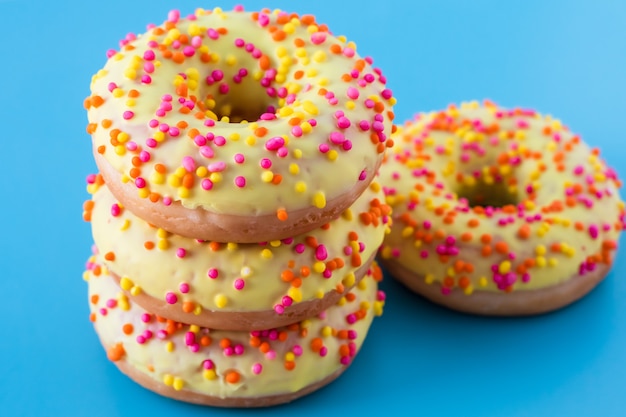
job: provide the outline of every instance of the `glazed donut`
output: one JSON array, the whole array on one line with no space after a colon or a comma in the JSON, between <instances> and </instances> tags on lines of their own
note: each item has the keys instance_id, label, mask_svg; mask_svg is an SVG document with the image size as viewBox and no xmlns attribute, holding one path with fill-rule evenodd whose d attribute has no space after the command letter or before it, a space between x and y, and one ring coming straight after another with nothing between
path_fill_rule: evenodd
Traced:
<instances>
[{"instance_id":1,"label":"glazed donut","mask_svg":"<svg viewBox=\"0 0 626 417\"><path fill-rule=\"evenodd\" d=\"M107 268L100 264L101 259L95 256L90 259L84 276L89 286L90 318L110 360L124 373L142 386L159 394L179 400L206 405L234 407L259 407L288 402L314 391L334 380L351 364L365 338L374 316L382 314L385 294L377 290L377 283L371 274L333 306L318 316L285 327L249 332L215 330L166 320L142 309L126 296L108 275ZM378 270L377 277L383 276Z\"/></svg>"},{"instance_id":2,"label":"glazed donut","mask_svg":"<svg viewBox=\"0 0 626 417\"><path fill-rule=\"evenodd\" d=\"M381 262L394 277L411 289L438 303L457 310L484 315L529 315L558 309L582 297L604 278L610 269L624 221L624 206L617 191L621 185L616 173L601 160L598 149L592 149L555 118L527 109L503 109L488 100L482 105L476 102L453 105L442 111L419 115L404 124L393 138L396 145L379 170L387 202L393 209L393 226L379 252Z\"/></svg>"},{"instance_id":3,"label":"glazed donut","mask_svg":"<svg viewBox=\"0 0 626 417\"><path fill-rule=\"evenodd\" d=\"M208 327L231 330L255 330L285 325L316 315L335 303L363 277L388 231L389 208L384 202L384 195L378 183L374 180L355 203L338 218L311 232L281 240L252 244L219 243L212 241L200 241L171 234L140 219L122 206L102 183L102 176L88 176L88 191L94 195L85 204L85 218L90 220L95 244L111 274L133 297L135 302L147 310L172 320Z\"/></svg>"},{"instance_id":4,"label":"glazed donut","mask_svg":"<svg viewBox=\"0 0 626 417\"><path fill-rule=\"evenodd\" d=\"M219 9L199 10L184 19L175 10L161 26L149 26L145 35L128 35L117 51L109 51L107 64L93 76L90 96L85 100L96 163L113 194L135 215L174 234L206 240L255 243L264 240L278 240L309 231L339 216L368 186L380 165L392 128L394 98L380 69L372 67L372 58L357 55L355 44L330 33L325 25L317 23L313 16L290 14L280 11L245 12L240 7L229 13Z\"/></svg>"}]
</instances>

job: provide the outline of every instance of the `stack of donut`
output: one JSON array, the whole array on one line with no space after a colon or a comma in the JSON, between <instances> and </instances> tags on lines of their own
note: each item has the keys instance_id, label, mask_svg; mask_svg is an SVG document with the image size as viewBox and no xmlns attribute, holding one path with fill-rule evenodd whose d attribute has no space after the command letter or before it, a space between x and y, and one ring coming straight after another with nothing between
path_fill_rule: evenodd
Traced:
<instances>
[{"instance_id":1,"label":"stack of donut","mask_svg":"<svg viewBox=\"0 0 626 417\"><path fill-rule=\"evenodd\" d=\"M355 45L317 22L313 16L266 10L251 13L238 8L230 12L200 9L183 19L175 10L161 26L150 25L144 35L128 35L92 79L91 94L85 101L98 173L87 177L89 199L84 206L84 219L90 221L95 245L87 266L91 319L110 360L137 383L168 397L201 404L250 407L285 403L317 389L332 381L350 364L363 342L374 316L381 314L385 295L376 287L383 274L373 261L389 227L390 210L376 175L391 140L394 99L381 71L357 54Z\"/></svg>"}]
</instances>

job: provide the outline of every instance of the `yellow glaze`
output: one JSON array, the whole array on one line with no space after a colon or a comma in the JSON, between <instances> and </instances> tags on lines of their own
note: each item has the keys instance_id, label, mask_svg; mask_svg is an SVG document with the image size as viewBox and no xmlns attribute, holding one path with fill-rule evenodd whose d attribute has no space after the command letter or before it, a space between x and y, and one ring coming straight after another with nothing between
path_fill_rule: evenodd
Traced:
<instances>
[{"instance_id":1,"label":"yellow glaze","mask_svg":"<svg viewBox=\"0 0 626 417\"><path fill-rule=\"evenodd\" d=\"M593 270L600 263L611 264L624 219L624 206L618 194L620 183L615 172L602 161L597 150L593 150L557 119L526 109L503 109L490 102L482 104L473 102L449 107L442 111L419 115L404 124L393 138L395 143L380 171L380 181L384 186L387 204L392 205L394 224L379 253L383 259L400 263L430 283L440 285L444 294L457 287L469 294L476 290L493 291L532 290L551 286Z\"/></svg>"},{"instance_id":2,"label":"yellow glaze","mask_svg":"<svg viewBox=\"0 0 626 417\"><path fill-rule=\"evenodd\" d=\"M122 207L101 182L95 181L87 187L93 198L84 205L91 222L94 241L108 268L122 279L121 286L131 292L142 292L196 314L203 310L232 312L274 310L281 314L289 305L322 297L339 285L349 288L355 283L355 271L375 254L389 229L390 211L378 182L374 181L351 207L337 219L311 232L283 240L251 244L224 243L201 241L172 234L150 225Z\"/></svg>"},{"instance_id":3,"label":"yellow glaze","mask_svg":"<svg viewBox=\"0 0 626 417\"><path fill-rule=\"evenodd\" d=\"M182 18L174 11L162 25L151 27L142 35L131 35L121 42L119 50L110 52L106 65L93 76L90 96L85 100L94 150L102 155L122 176L122 181L134 183L139 196L165 206L177 202L188 208L200 207L211 212L245 216L287 215L292 211L312 207L325 208L326 202L340 197L362 181L371 181L382 158L392 127L394 99L380 70L373 67L371 59L358 56L355 44L330 33L310 15L300 16L279 11L245 12L240 9L230 12L198 9L193 16Z\"/></svg>"},{"instance_id":4,"label":"yellow glaze","mask_svg":"<svg viewBox=\"0 0 626 417\"><path fill-rule=\"evenodd\" d=\"M156 381L174 388L222 398L254 398L295 392L320 380L351 363L365 338L374 316L382 314L384 295L377 290L377 283L371 275L366 276L352 292L341 299L339 303L320 315L287 327L253 332L238 332L208 329L161 320L139 308L120 290L96 256L89 260L85 278L89 282L90 317L111 361L122 360Z\"/></svg>"}]
</instances>

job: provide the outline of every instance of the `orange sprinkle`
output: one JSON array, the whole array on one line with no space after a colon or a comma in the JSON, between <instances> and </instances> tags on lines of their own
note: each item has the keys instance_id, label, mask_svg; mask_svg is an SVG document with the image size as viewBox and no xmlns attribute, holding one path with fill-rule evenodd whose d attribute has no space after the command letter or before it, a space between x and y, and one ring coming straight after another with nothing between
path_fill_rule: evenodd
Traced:
<instances>
[{"instance_id":1,"label":"orange sprinkle","mask_svg":"<svg viewBox=\"0 0 626 417\"><path fill-rule=\"evenodd\" d=\"M97 304L99 300L99 295L95 294L90 297L90 300L92 304Z\"/></svg>"},{"instance_id":2,"label":"orange sprinkle","mask_svg":"<svg viewBox=\"0 0 626 417\"><path fill-rule=\"evenodd\" d=\"M182 310L186 313L192 313L195 308L195 303L191 301L184 301L182 305Z\"/></svg>"},{"instance_id":3,"label":"orange sprinkle","mask_svg":"<svg viewBox=\"0 0 626 417\"><path fill-rule=\"evenodd\" d=\"M321 338L317 337L311 340L310 345L311 349L315 352L319 352L323 346L323 342Z\"/></svg>"},{"instance_id":4,"label":"orange sprinkle","mask_svg":"<svg viewBox=\"0 0 626 417\"><path fill-rule=\"evenodd\" d=\"M155 244L154 243L150 241L146 241L145 243L144 241L144 248L148 250L152 250L155 246Z\"/></svg>"},{"instance_id":5,"label":"orange sprinkle","mask_svg":"<svg viewBox=\"0 0 626 417\"><path fill-rule=\"evenodd\" d=\"M211 337L207 335L205 335L201 337L199 342L200 344L201 345L206 347L211 345L212 341Z\"/></svg>"},{"instance_id":6,"label":"orange sprinkle","mask_svg":"<svg viewBox=\"0 0 626 417\"><path fill-rule=\"evenodd\" d=\"M290 371L294 369L296 365L294 361L285 361L284 366L286 370Z\"/></svg>"},{"instance_id":7,"label":"orange sprinkle","mask_svg":"<svg viewBox=\"0 0 626 417\"><path fill-rule=\"evenodd\" d=\"M277 218L281 221L286 221L288 218L288 214L286 210L281 208L277 210Z\"/></svg>"},{"instance_id":8,"label":"orange sprinkle","mask_svg":"<svg viewBox=\"0 0 626 417\"><path fill-rule=\"evenodd\" d=\"M530 230L530 226L527 224L525 224L521 226L518 231L518 237L520 237L522 239L528 239L530 236L531 231Z\"/></svg>"},{"instance_id":9,"label":"orange sprinkle","mask_svg":"<svg viewBox=\"0 0 626 417\"><path fill-rule=\"evenodd\" d=\"M115 260L115 256L114 252L107 252L104 256L105 260L109 261L113 261Z\"/></svg>"},{"instance_id":10,"label":"orange sprinkle","mask_svg":"<svg viewBox=\"0 0 626 417\"><path fill-rule=\"evenodd\" d=\"M266 55L262 55L259 59L259 66L262 70L266 70L270 68L271 65L269 57Z\"/></svg>"},{"instance_id":11,"label":"orange sprinkle","mask_svg":"<svg viewBox=\"0 0 626 417\"><path fill-rule=\"evenodd\" d=\"M226 373L225 378L226 382L233 384L237 383L240 381L241 377L239 373L237 371L231 370Z\"/></svg>"},{"instance_id":12,"label":"orange sprinkle","mask_svg":"<svg viewBox=\"0 0 626 417\"><path fill-rule=\"evenodd\" d=\"M231 340L227 338L222 338L219 343L220 347L220 348L225 349L231 346Z\"/></svg>"},{"instance_id":13,"label":"orange sprinkle","mask_svg":"<svg viewBox=\"0 0 626 417\"><path fill-rule=\"evenodd\" d=\"M133 333L134 329L133 325L131 323L127 323L123 325L122 330L124 334L129 335Z\"/></svg>"},{"instance_id":14,"label":"orange sprinkle","mask_svg":"<svg viewBox=\"0 0 626 417\"><path fill-rule=\"evenodd\" d=\"M108 359L114 362L120 360L124 356L125 352L125 351L122 344L118 343L110 347L107 351L107 355Z\"/></svg>"},{"instance_id":15,"label":"orange sprinkle","mask_svg":"<svg viewBox=\"0 0 626 417\"><path fill-rule=\"evenodd\" d=\"M508 246L506 242L502 241L495 243L495 250L499 253L503 254L507 254L508 252Z\"/></svg>"}]
</instances>

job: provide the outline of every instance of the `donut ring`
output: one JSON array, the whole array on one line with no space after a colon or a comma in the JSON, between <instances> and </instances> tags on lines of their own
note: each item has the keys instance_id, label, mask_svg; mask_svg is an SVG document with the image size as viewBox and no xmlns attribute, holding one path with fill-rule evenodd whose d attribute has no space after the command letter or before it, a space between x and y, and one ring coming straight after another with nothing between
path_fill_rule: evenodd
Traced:
<instances>
[{"instance_id":1,"label":"donut ring","mask_svg":"<svg viewBox=\"0 0 626 417\"><path fill-rule=\"evenodd\" d=\"M110 360L125 374L144 387L166 397L199 404L228 407L262 407L288 402L314 391L334 380L351 364L365 338L374 316L382 314L384 294L377 290L377 283L370 274L337 304L318 316L284 327L252 332L214 330L163 319L142 309L126 296L108 275L107 269L99 264L101 259L94 255L88 262L85 277L89 284L90 318Z\"/></svg>"},{"instance_id":2,"label":"donut ring","mask_svg":"<svg viewBox=\"0 0 626 417\"><path fill-rule=\"evenodd\" d=\"M565 306L585 295L603 279L611 268L619 236L624 226L624 204L617 193L621 184L615 171L605 165L597 150L593 150L558 120L531 110L516 109L506 110L487 100L483 105L473 102L449 107L443 111L419 115L399 128L394 140L396 144L381 168L380 177L388 203L393 209L393 225L379 252L381 261L393 276L415 292L450 308L472 313L488 315L526 315L546 312Z\"/></svg>"},{"instance_id":3,"label":"donut ring","mask_svg":"<svg viewBox=\"0 0 626 417\"><path fill-rule=\"evenodd\" d=\"M92 77L91 94L85 101L96 164L115 196L139 217L168 231L187 237L225 242L254 242L282 239L314 229L339 216L371 182L381 162L392 128L394 98L381 71L372 67L372 59L358 56L354 43L333 35L310 15L300 16L279 11L244 12L240 7L228 13L219 9L198 11L184 19L175 11L161 26L149 26L146 34L127 36L118 51L109 51L107 64Z\"/></svg>"},{"instance_id":4,"label":"donut ring","mask_svg":"<svg viewBox=\"0 0 626 417\"><path fill-rule=\"evenodd\" d=\"M102 177L89 176L88 190L93 198L85 203L85 218L90 220L95 244L111 274L139 305L151 312L176 321L219 329L238 330L255 330L285 325L313 316L333 305L365 275L389 227L389 207L383 203L385 197L378 183L373 181L356 202L337 219L313 231L287 239L256 244L238 244L201 241L170 234L143 221L122 207L102 182Z\"/></svg>"}]
</instances>

